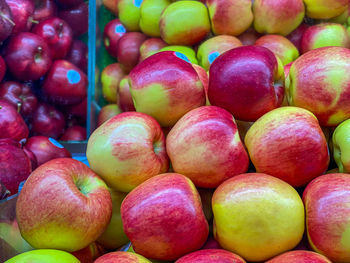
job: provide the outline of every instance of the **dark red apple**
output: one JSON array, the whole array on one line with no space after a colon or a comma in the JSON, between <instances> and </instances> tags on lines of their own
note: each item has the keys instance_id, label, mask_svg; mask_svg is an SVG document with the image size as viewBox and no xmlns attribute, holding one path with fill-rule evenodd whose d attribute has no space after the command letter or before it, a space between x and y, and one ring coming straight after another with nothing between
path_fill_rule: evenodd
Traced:
<instances>
[{"instance_id":1,"label":"dark red apple","mask_svg":"<svg viewBox=\"0 0 350 263\"><path fill-rule=\"evenodd\" d=\"M34 0L35 8L34 12L33 17L34 20L39 22L53 16L56 16L57 12L57 6L54 0Z\"/></svg>"},{"instance_id":2,"label":"dark red apple","mask_svg":"<svg viewBox=\"0 0 350 263\"><path fill-rule=\"evenodd\" d=\"M300 53L302 51L301 48L301 42L304 32L311 26L307 25L309 24L303 23L288 35L286 37L296 46Z\"/></svg>"},{"instance_id":3,"label":"dark red apple","mask_svg":"<svg viewBox=\"0 0 350 263\"><path fill-rule=\"evenodd\" d=\"M44 136L34 136L29 138L24 146L24 148L30 151L35 155L37 162L38 166L42 165L44 163L53 159L60 158L69 158L71 157L71 153L55 140L51 138Z\"/></svg>"},{"instance_id":4,"label":"dark red apple","mask_svg":"<svg viewBox=\"0 0 350 263\"><path fill-rule=\"evenodd\" d=\"M78 67L86 73L87 73L88 57L88 48L86 44L80 40L73 40L73 42L69 51L65 59Z\"/></svg>"},{"instance_id":5,"label":"dark red apple","mask_svg":"<svg viewBox=\"0 0 350 263\"><path fill-rule=\"evenodd\" d=\"M126 29L119 19L114 19L109 22L108 22L104 28L103 39L105 48L111 56L117 58L118 54L118 43L120 38L126 33Z\"/></svg>"},{"instance_id":6,"label":"dark red apple","mask_svg":"<svg viewBox=\"0 0 350 263\"><path fill-rule=\"evenodd\" d=\"M86 128L78 125L74 125L74 126L67 128L64 133L60 138L61 141L81 141L86 140Z\"/></svg>"},{"instance_id":7,"label":"dark red apple","mask_svg":"<svg viewBox=\"0 0 350 263\"><path fill-rule=\"evenodd\" d=\"M73 116L78 117L85 121L87 116L87 99L85 98L82 102L78 104L65 107L65 111L69 116L70 119Z\"/></svg>"},{"instance_id":8,"label":"dark red apple","mask_svg":"<svg viewBox=\"0 0 350 263\"><path fill-rule=\"evenodd\" d=\"M145 40L147 39L146 35L143 34L139 32L128 32L123 35L119 40L117 50L117 54L118 62L122 64L126 72L127 71L128 72L134 67L138 64L140 55L140 47Z\"/></svg>"},{"instance_id":9,"label":"dark red apple","mask_svg":"<svg viewBox=\"0 0 350 263\"><path fill-rule=\"evenodd\" d=\"M46 42L50 48L51 52L52 59L63 59L68 53L70 49L71 45L73 41L73 34L72 30L68 24L63 20L57 17L52 17L42 21L33 28L32 32L42 37Z\"/></svg>"},{"instance_id":10,"label":"dark red apple","mask_svg":"<svg viewBox=\"0 0 350 263\"><path fill-rule=\"evenodd\" d=\"M35 9L33 0L5 0L10 8L13 16L13 21L15 25L12 31L12 35L15 35L21 32L30 31L32 24L33 20L34 10Z\"/></svg>"},{"instance_id":11,"label":"dark red apple","mask_svg":"<svg viewBox=\"0 0 350 263\"><path fill-rule=\"evenodd\" d=\"M78 5L84 2L84 0L56 0L56 2L60 5L64 7L73 7Z\"/></svg>"},{"instance_id":12,"label":"dark red apple","mask_svg":"<svg viewBox=\"0 0 350 263\"><path fill-rule=\"evenodd\" d=\"M17 141L20 141L27 138L29 133L28 127L27 126L20 114L16 111L16 109L11 103L4 99L0 99L0 139L4 139L8 138L13 139Z\"/></svg>"},{"instance_id":13,"label":"dark red apple","mask_svg":"<svg viewBox=\"0 0 350 263\"><path fill-rule=\"evenodd\" d=\"M6 198L10 195L10 192L1 181L0 179L0 201Z\"/></svg>"},{"instance_id":14,"label":"dark red apple","mask_svg":"<svg viewBox=\"0 0 350 263\"><path fill-rule=\"evenodd\" d=\"M0 82L2 81L5 75L6 71L6 64L3 58L0 56Z\"/></svg>"},{"instance_id":15,"label":"dark red apple","mask_svg":"<svg viewBox=\"0 0 350 263\"><path fill-rule=\"evenodd\" d=\"M31 151L24 147L22 148L26 155L27 155L31 162L31 166L33 171L38 167L38 163L36 157L32 151L31 153Z\"/></svg>"},{"instance_id":16,"label":"dark red apple","mask_svg":"<svg viewBox=\"0 0 350 263\"><path fill-rule=\"evenodd\" d=\"M64 114L62 113L52 106L44 103L41 103L34 112L32 121L31 122L32 131L34 135L41 135L54 138L55 139L59 138L63 134L65 125L65 121Z\"/></svg>"},{"instance_id":17,"label":"dark red apple","mask_svg":"<svg viewBox=\"0 0 350 263\"><path fill-rule=\"evenodd\" d=\"M32 171L31 165L31 161L25 153L21 148L19 143L11 139L0 139L0 180L10 192L12 195L17 193L19 184L23 181L26 180Z\"/></svg>"},{"instance_id":18,"label":"dark red apple","mask_svg":"<svg viewBox=\"0 0 350 263\"><path fill-rule=\"evenodd\" d=\"M4 58L10 71L17 79L22 80L37 80L46 74L50 67L52 62L51 57L49 46L48 46L43 38L35 34L27 32L23 32L15 36L10 40L9 44L6 49Z\"/></svg>"},{"instance_id":19,"label":"dark red apple","mask_svg":"<svg viewBox=\"0 0 350 263\"><path fill-rule=\"evenodd\" d=\"M59 10L58 15L58 16L64 20L69 24L73 31L75 37L81 36L83 34L87 32L88 28L88 5L84 2L82 2L82 3L78 5L68 9L63 9Z\"/></svg>"},{"instance_id":20,"label":"dark red apple","mask_svg":"<svg viewBox=\"0 0 350 263\"><path fill-rule=\"evenodd\" d=\"M49 71L45 80L42 88L44 93L48 98L48 100L57 104L62 105L70 105L77 104L83 101L86 96L87 92L87 86L88 82L86 74L77 67L71 63L65 60L56 60L53 64Z\"/></svg>"},{"instance_id":21,"label":"dark red apple","mask_svg":"<svg viewBox=\"0 0 350 263\"><path fill-rule=\"evenodd\" d=\"M10 9L8 5L5 0L0 0L0 42L2 42L8 38L10 36L15 25L13 21L13 17Z\"/></svg>"},{"instance_id":22,"label":"dark red apple","mask_svg":"<svg viewBox=\"0 0 350 263\"><path fill-rule=\"evenodd\" d=\"M22 115L26 117L31 115L33 113L37 106L38 101L36 97L33 93L30 87L26 84L13 81L7 81L0 84L0 98L6 99L8 101L12 103L14 107L18 107Z\"/></svg>"}]
</instances>

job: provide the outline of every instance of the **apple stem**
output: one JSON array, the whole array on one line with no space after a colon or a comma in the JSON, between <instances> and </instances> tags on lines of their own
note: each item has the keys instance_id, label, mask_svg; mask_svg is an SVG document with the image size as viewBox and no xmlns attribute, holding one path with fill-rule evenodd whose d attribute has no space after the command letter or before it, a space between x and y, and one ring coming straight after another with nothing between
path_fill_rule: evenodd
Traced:
<instances>
[{"instance_id":1,"label":"apple stem","mask_svg":"<svg viewBox=\"0 0 350 263\"><path fill-rule=\"evenodd\" d=\"M18 102L17 105L17 112L20 113L22 107L22 103L20 102Z\"/></svg>"},{"instance_id":2,"label":"apple stem","mask_svg":"<svg viewBox=\"0 0 350 263\"><path fill-rule=\"evenodd\" d=\"M2 109L2 106L0 106L0 109Z\"/></svg>"},{"instance_id":3,"label":"apple stem","mask_svg":"<svg viewBox=\"0 0 350 263\"><path fill-rule=\"evenodd\" d=\"M11 25L15 26L16 25L13 20L12 20L7 16L2 13L0 15L4 20L8 21Z\"/></svg>"},{"instance_id":4,"label":"apple stem","mask_svg":"<svg viewBox=\"0 0 350 263\"><path fill-rule=\"evenodd\" d=\"M37 20L31 19L31 23L35 24L39 24L39 21Z\"/></svg>"}]
</instances>

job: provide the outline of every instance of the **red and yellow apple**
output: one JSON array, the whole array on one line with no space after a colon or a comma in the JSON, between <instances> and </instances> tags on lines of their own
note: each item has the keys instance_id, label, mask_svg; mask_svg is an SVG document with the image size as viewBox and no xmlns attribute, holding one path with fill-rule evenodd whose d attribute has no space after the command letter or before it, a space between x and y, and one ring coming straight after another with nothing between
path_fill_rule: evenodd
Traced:
<instances>
[{"instance_id":1,"label":"red and yellow apple","mask_svg":"<svg viewBox=\"0 0 350 263\"><path fill-rule=\"evenodd\" d=\"M265 262L268 263L311 263L309 262L316 263L332 263L331 261L324 256L320 254L311 251L303 250L299 250L295 251L292 251L286 252L271 259Z\"/></svg>"},{"instance_id":2,"label":"red and yellow apple","mask_svg":"<svg viewBox=\"0 0 350 263\"><path fill-rule=\"evenodd\" d=\"M104 122L117 115L118 114L122 113L122 111L118 105L116 104L109 104L103 107L102 107L98 115L97 126L101 126Z\"/></svg>"},{"instance_id":3,"label":"red and yellow apple","mask_svg":"<svg viewBox=\"0 0 350 263\"><path fill-rule=\"evenodd\" d=\"M150 263L152 262L142 256L135 253L120 251L116 251L118 252L111 252L104 255L95 260L94 263L142 263Z\"/></svg>"},{"instance_id":4,"label":"red and yellow apple","mask_svg":"<svg viewBox=\"0 0 350 263\"><path fill-rule=\"evenodd\" d=\"M340 174L341 173L350 173L350 120L348 119L337 126L333 133L332 138L332 143L334 159L338 166Z\"/></svg>"},{"instance_id":5,"label":"red and yellow apple","mask_svg":"<svg viewBox=\"0 0 350 263\"><path fill-rule=\"evenodd\" d=\"M218 263L245 263L246 261L242 258L240 256L228 251L221 249L206 249L202 250L199 250L186 255L177 260L175 263L205 263L209 262L213 263L217 262Z\"/></svg>"},{"instance_id":6,"label":"red and yellow apple","mask_svg":"<svg viewBox=\"0 0 350 263\"><path fill-rule=\"evenodd\" d=\"M158 52L159 50L168 45L160 38L149 38L142 43L140 47L140 62L147 58L148 57Z\"/></svg>"},{"instance_id":7,"label":"red and yellow apple","mask_svg":"<svg viewBox=\"0 0 350 263\"><path fill-rule=\"evenodd\" d=\"M128 75L127 75L123 77L120 82L118 92L119 98L119 102L118 104L121 110L125 112L126 111L136 111L132 97L130 91L130 87L128 77Z\"/></svg>"},{"instance_id":8,"label":"red and yellow apple","mask_svg":"<svg viewBox=\"0 0 350 263\"><path fill-rule=\"evenodd\" d=\"M102 92L104 99L110 103L117 103L119 98L118 97L118 92L119 84L121 80L125 75L124 71L122 67L119 63L112 63L107 66L102 70L101 75Z\"/></svg>"},{"instance_id":9,"label":"red and yellow apple","mask_svg":"<svg viewBox=\"0 0 350 263\"><path fill-rule=\"evenodd\" d=\"M327 19L335 17L341 14L347 9L348 5L348 0L304 0L304 2L306 9L306 15L311 18L318 19Z\"/></svg>"}]
</instances>

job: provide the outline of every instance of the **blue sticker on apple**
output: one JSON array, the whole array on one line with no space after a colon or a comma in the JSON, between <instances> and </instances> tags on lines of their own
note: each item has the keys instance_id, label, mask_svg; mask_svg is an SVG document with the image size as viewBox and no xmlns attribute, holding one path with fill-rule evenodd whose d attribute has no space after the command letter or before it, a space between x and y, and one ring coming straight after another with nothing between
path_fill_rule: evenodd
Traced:
<instances>
[{"instance_id":1,"label":"blue sticker on apple","mask_svg":"<svg viewBox=\"0 0 350 263\"><path fill-rule=\"evenodd\" d=\"M134 5L139 8L141 5L143 0L134 0Z\"/></svg>"},{"instance_id":2,"label":"blue sticker on apple","mask_svg":"<svg viewBox=\"0 0 350 263\"><path fill-rule=\"evenodd\" d=\"M210 64L214 63L212 62L221 54L217 51L213 52L208 55L208 60Z\"/></svg>"},{"instance_id":3,"label":"blue sticker on apple","mask_svg":"<svg viewBox=\"0 0 350 263\"><path fill-rule=\"evenodd\" d=\"M62 145L54 139L53 138L49 138L49 141L54 145L59 148L64 148L63 145Z\"/></svg>"},{"instance_id":4,"label":"blue sticker on apple","mask_svg":"<svg viewBox=\"0 0 350 263\"><path fill-rule=\"evenodd\" d=\"M126 31L125 27L123 25L119 24L115 26L115 33L119 34L120 33L125 33Z\"/></svg>"},{"instance_id":5,"label":"blue sticker on apple","mask_svg":"<svg viewBox=\"0 0 350 263\"><path fill-rule=\"evenodd\" d=\"M175 55L179 58L189 63L190 63L190 61L184 54L179 52L175 52Z\"/></svg>"},{"instance_id":6,"label":"blue sticker on apple","mask_svg":"<svg viewBox=\"0 0 350 263\"><path fill-rule=\"evenodd\" d=\"M67 73L67 78L70 84L76 84L80 82L81 78L80 73L75 70L69 70Z\"/></svg>"}]
</instances>

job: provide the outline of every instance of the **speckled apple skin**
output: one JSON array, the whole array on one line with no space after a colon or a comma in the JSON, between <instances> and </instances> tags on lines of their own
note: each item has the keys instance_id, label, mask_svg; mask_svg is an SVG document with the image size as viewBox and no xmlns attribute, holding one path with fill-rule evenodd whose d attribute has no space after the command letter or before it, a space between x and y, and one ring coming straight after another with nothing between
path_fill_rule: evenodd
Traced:
<instances>
[{"instance_id":1,"label":"speckled apple skin","mask_svg":"<svg viewBox=\"0 0 350 263\"><path fill-rule=\"evenodd\" d=\"M295 250L297 251L292 251L286 252L271 259L265 262L268 263L332 263L331 261L324 256L320 254L311 251L303 250Z\"/></svg>"},{"instance_id":2,"label":"speckled apple skin","mask_svg":"<svg viewBox=\"0 0 350 263\"><path fill-rule=\"evenodd\" d=\"M306 15L311 18L318 19L327 19L332 18L339 15L345 11L347 9L348 5L348 0L304 0L305 5L306 9Z\"/></svg>"},{"instance_id":3,"label":"speckled apple skin","mask_svg":"<svg viewBox=\"0 0 350 263\"><path fill-rule=\"evenodd\" d=\"M94 263L150 263L152 262L142 256L135 253L129 252L119 251L115 251L117 252L112 252L105 254L94 261Z\"/></svg>"},{"instance_id":4,"label":"speckled apple skin","mask_svg":"<svg viewBox=\"0 0 350 263\"><path fill-rule=\"evenodd\" d=\"M237 255L233 253L223 249L203 249L186 255L177 260L175 263L205 263L209 262L214 263L243 263L247 262L244 259Z\"/></svg>"}]
</instances>

